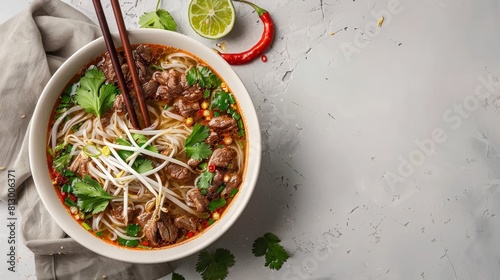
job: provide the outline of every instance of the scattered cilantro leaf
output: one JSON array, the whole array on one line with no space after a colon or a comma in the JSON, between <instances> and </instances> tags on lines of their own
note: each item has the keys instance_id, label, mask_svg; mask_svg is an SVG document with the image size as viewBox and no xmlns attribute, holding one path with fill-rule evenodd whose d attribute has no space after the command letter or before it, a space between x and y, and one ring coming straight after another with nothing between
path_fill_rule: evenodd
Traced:
<instances>
[{"instance_id":1,"label":"scattered cilantro leaf","mask_svg":"<svg viewBox=\"0 0 500 280\"><path fill-rule=\"evenodd\" d=\"M192 131L185 141L185 146L191 146L195 144L199 143L205 140L209 136L210 128L206 126L204 126L198 123L197 122L194 126Z\"/></svg>"},{"instance_id":2,"label":"scattered cilantro leaf","mask_svg":"<svg viewBox=\"0 0 500 280\"><path fill-rule=\"evenodd\" d=\"M211 103L211 107L215 109L218 109L225 112L229 107L232 103L231 98L231 94L227 92L223 91L216 91L214 94L214 98L213 98Z\"/></svg>"},{"instance_id":3,"label":"scattered cilantro leaf","mask_svg":"<svg viewBox=\"0 0 500 280\"><path fill-rule=\"evenodd\" d=\"M135 237L137 237L140 231L141 231L141 227L137 224L129 224L126 228L126 232L128 236Z\"/></svg>"},{"instance_id":4,"label":"scattered cilantro leaf","mask_svg":"<svg viewBox=\"0 0 500 280\"><path fill-rule=\"evenodd\" d=\"M155 11L148 12L143 14L139 19L139 26L142 28L152 28L176 31L177 25L174 19L168 11L159 8L160 0L158 0Z\"/></svg>"},{"instance_id":5,"label":"scattered cilantro leaf","mask_svg":"<svg viewBox=\"0 0 500 280\"><path fill-rule=\"evenodd\" d=\"M80 84L76 90L75 100L85 111L99 117L110 109L113 105L117 91L116 87L112 84L103 84L106 79L104 73L97 68L93 68L86 71L85 75L80 80Z\"/></svg>"},{"instance_id":6,"label":"scattered cilantro leaf","mask_svg":"<svg viewBox=\"0 0 500 280\"><path fill-rule=\"evenodd\" d=\"M148 159L138 156L137 158L132 165L132 167L135 171L139 173L139 174L147 172L153 169L153 167L152 162Z\"/></svg>"},{"instance_id":7,"label":"scattered cilantro leaf","mask_svg":"<svg viewBox=\"0 0 500 280\"><path fill-rule=\"evenodd\" d=\"M83 180L75 183L73 187L73 193L78 197L77 205L82 211L86 213L90 212L94 214L101 212L108 206L109 200L114 198L114 196L106 192L98 182L90 177L91 176L86 175Z\"/></svg>"},{"instance_id":8,"label":"scattered cilantro leaf","mask_svg":"<svg viewBox=\"0 0 500 280\"><path fill-rule=\"evenodd\" d=\"M179 274L174 272L172 275L172 280L185 280L185 277Z\"/></svg>"},{"instance_id":9,"label":"scattered cilantro leaf","mask_svg":"<svg viewBox=\"0 0 500 280\"><path fill-rule=\"evenodd\" d=\"M214 177L214 173L208 171L204 171L201 176L197 183L197 187L201 189L205 189L209 188Z\"/></svg>"},{"instance_id":10,"label":"scattered cilantro leaf","mask_svg":"<svg viewBox=\"0 0 500 280\"><path fill-rule=\"evenodd\" d=\"M212 254L205 250L201 251L198 255L198 260L196 264L196 271L202 274L202 280L222 280L226 278L228 274L228 269L235 265L235 259L233 254L229 250L222 248L218 248Z\"/></svg>"},{"instance_id":11,"label":"scattered cilantro leaf","mask_svg":"<svg viewBox=\"0 0 500 280\"><path fill-rule=\"evenodd\" d=\"M274 234L269 232L258 238L254 242L252 248L252 252L256 257L265 256L265 266L275 270L279 270L289 257L288 253L286 251L279 243L281 240Z\"/></svg>"},{"instance_id":12,"label":"scattered cilantro leaf","mask_svg":"<svg viewBox=\"0 0 500 280\"><path fill-rule=\"evenodd\" d=\"M186 80L191 86L197 83L202 88L207 89L211 89L219 87L222 83L222 80L210 70L210 68L200 65L198 65L189 69L186 76Z\"/></svg>"},{"instance_id":13,"label":"scattered cilantro leaf","mask_svg":"<svg viewBox=\"0 0 500 280\"><path fill-rule=\"evenodd\" d=\"M132 136L133 138L140 147L144 146L148 140L149 140L147 136L140 134L132 134ZM155 146L149 145L143 148L153 152L158 153L158 149Z\"/></svg>"},{"instance_id":14,"label":"scattered cilantro leaf","mask_svg":"<svg viewBox=\"0 0 500 280\"><path fill-rule=\"evenodd\" d=\"M52 153L60 151L59 152L59 154L54 158L53 163L52 163L55 170L59 172L63 172L68 166L70 162L72 157L71 157L70 153L72 149L72 145L67 144L66 142L55 147L55 151L52 151Z\"/></svg>"},{"instance_id":15,"label":"scattered cilantro leaf","mask_svg":"<svg viewBox=\"0 0 500 280\"><path fill-rule=\"evenodd\" d=\"M187 146L185 147L187 156L196 160L201 160L206 159L212 155L212 151L207 143L198 143L192 146Z\"/></svg>"},{"instance_id":16,"label":"scattered cilantro leaf","mask_svg":"<svg viewBox=\"0 0 500 280\"><path fill-rule=\"evenodd\" d=\"M225 206L226 204L226 200L224 198L221 198L213 200L208 204L208 209L209 211L213 211L217 210L217 209Z\"/></svg>"},{"instance_id":17,"label":"scattered cilantro leaf","mask_svg":"<svg viewBox=\"0 0 500 280\"><path fill-rule=\"evenodd\" d=\"M130 247L137 247L135 246L139 245L139 240L131 240L120 237L118 237L117 240L118 244L123 246Z\"/></svg>"}]
</instances>

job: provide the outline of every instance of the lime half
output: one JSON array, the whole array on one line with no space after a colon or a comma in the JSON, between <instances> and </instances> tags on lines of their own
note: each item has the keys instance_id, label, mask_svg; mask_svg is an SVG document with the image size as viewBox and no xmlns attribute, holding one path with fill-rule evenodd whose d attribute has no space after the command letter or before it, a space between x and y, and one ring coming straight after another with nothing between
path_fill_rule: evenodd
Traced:
<instances>
[{"instance_id":1,"label":"lime half","mask_svg":"<svg viewBox=\"0 0 500 280\"><path fill-rule=\"evenodd\" d=\"M188 16L190 24L194 31L203 37L210 39L218 39L228 34L233 28L235 21L235 10L231 0L191 0L188 10Z\"/></svg>"}]
</instances>

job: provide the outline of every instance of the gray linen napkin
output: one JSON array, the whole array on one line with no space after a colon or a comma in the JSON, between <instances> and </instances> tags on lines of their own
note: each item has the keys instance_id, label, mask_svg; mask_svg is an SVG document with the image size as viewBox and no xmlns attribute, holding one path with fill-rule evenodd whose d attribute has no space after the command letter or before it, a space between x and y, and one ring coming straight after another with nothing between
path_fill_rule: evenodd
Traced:
<instances>
[{"instance_id":1,"label":"gray linen napkin","mask_svg":"<svg viewBox=\"0 0 500 280\"><path fill-rule=\"evenodd\" d=\"M87 43L100 36L100 30L94 23L82 14L59 0L35 0L28 9L0 26L0 64L3 70L0 79L0 161L0 200L7 202L7 170L14 170L16 178L17 198L18 208L22 216L22 233L26 246L35 253L37 279L156 279L171 272L169 264L138 265L116 261L93 253L66 236L49 215L40 200L30 173L28 158L28 126L38 98L44 86L59 66L72 54Z\"/></svg>"}]
</instances>

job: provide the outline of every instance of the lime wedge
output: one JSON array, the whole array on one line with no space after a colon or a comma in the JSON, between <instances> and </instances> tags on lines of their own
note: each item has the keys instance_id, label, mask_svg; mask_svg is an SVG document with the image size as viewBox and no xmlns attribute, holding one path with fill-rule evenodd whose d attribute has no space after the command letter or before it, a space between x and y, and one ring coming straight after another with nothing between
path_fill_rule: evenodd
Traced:
<instances>
[{"instance_id":1,"label":"lime wedge","mask_svg":"<svg viewBox=\"0 0 500 280\"><path fill-rule=\"evenodd\" d=\"M188 16L190 24L194 31L201 36L210 39L218 39L228 34L233 28L235 21L235 10L231 0L191 0L188 9Z\"/></svg>"}]
</instances>

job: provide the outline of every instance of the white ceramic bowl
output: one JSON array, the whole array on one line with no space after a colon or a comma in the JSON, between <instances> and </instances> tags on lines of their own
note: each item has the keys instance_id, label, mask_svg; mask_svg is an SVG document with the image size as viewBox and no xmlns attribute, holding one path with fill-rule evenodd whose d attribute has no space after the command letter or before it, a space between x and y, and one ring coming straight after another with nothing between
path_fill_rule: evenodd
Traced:
<instances>
[{"instance_id":1,"label":"white ceramic bowl","mask_svg":"<svg viewBox=\"0 0 500 280\"><path fill-rule=\"evenodd\" d=\"M36 107L31 123L29 135L29 149L31 170L38 192L43 203L56 222L66 233L88 249L107 257L123 261L138 263L155 263L175 260L198 252L213 242L229 229L240 215L246 206L253 192L259 172L261 157L261 142L259 126L254 106L245 87L230 65L212 50L197 41L179 33L152 29L129 30L129 37L131 44L150 43L168 45L185 50L199 57L211 66L225 81L232 90L238 101L246 123L248 142L248 158L246 170L240 190L222 216L220 220L215 223L206 231L189 241L162 249L148 250L129 249L113 245L95 237L92 233L88 232L71 217L59 199L49 177L46 155L47 134L48 122L52 109L58 97L66 85L79 69L84 66L98 56L105 52L105 46L104 39L100 38L90 43L71 56L58 70L49 81L41 95ZM115 33L114 38L117 47L121 46L119 38Z\"/></svg>"}]
</instances>

